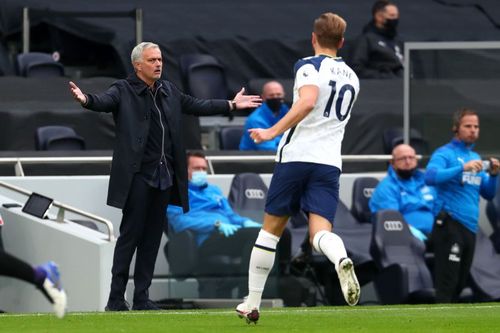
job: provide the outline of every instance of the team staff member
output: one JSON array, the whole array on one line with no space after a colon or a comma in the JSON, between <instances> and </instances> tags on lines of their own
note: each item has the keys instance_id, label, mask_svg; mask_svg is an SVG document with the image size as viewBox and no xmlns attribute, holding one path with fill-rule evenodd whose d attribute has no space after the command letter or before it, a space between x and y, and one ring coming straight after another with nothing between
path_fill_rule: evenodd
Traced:
<instances>
[{"instance_id":1,"label":"team staff member","mask_svg":"<svg viewBox=\"0 0 500 333\"><path fill-rule=\"evenodd\" d=\"M131 59L135 72L125 79L116 81L107 91L99 94L84 94L72 81L69 88L75 99L88 109L100 112L112 112L115 121L116 133L108 193L108 204L123 210L123 216L120 227L120 234L115 247L112 271L111 289L106 310L113 311L125 311L130 309L124 297L132 256L137 249L134 276L135 283L133 310L155 310L159 308L149 299L148 294L161 237L166 221L165 209L169 203L183 207L184 211L188 211L187 185L187 171L184 145L181 141L181 113L200 115L223 113L236 108L248 108L260 106L260 96L243 96L243 89L236 95L233 101L219 100L202 100L184 94L168 80L161 80L162 68L162 55L158 45L148 42L136 45L131 54Z\"/></svg>"},{"instance_id":2,"label":"team staff member","mask_svg":"<svg viewBox=\"0 0 500 333\"><path fill-rule=\"evenodd\" d=\"M403 215L405 220L408 224L413 235L424 242L430 234L434 223L435 211L434 209L436 197L435 188L425 185L424 172L417 169L417 163L416 152L410 145L404 144L400 144L393 149L387 176L377 185L369 201L369 206L373 216L380 210L388 209L397 210Z\"/></svg>"},{"instance_id":3,"label":"team staff member","mask_svg":"<svg viewBox=\"0 0 500 333\"><path fill-rule=\"evenodd\" d=\"M465 285L470 269L473 258L475 245L475 235L478 229L480 195L489 200L495 197L497 178L500 164L496 158L489 159L489 167L473 149L475 143L479 137L479 117L474 110L466 108L457 111L453 117L453 129L455 136L449 143L437 149L433 154L427 166L425 177L426 184L436 186L438 200L437 205L439 213L434 226L431 240L435 251L435 277L436 301L448 303L456 300Z\"/></svg>"}]
</instances>

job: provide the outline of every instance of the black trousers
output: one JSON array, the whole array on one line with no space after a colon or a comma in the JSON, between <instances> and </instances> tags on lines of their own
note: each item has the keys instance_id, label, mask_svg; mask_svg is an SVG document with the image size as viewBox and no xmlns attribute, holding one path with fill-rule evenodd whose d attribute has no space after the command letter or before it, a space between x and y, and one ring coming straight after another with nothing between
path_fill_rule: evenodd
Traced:
<instances>
[{"instance_id":1,"label":"black trousers","mask_svg":"<svg viewBox=\"0 0 500 333\"><path fill-rule=\"evenodd\" d=\"M436 300L439 303L448 303L457 301L458 297L465 286L468 278L474 254L475 244L475 234L448 215L441 219L442 223L435 223L431 237L435 255L434 272L435 276Z\"/></svg>"},{"instance_id":2,"label":"black trousers","mask_svg":"<svg viewBox=\"0 0 500 333\"><path fill-rule=\"evenodd\" d=\"M164 191L148 186L140 175L136 174L133 179L127 200L123 210L123 215L120 227L120 235L116 243L113 260L111 290L109 297L109 301L123 300L129 275L130 265L134 252L136 252L136 258L134 274L134 303L140 304L149 299L148 290L151 284L155 264L163 230L167 222L166 217L166 210L170 195L170 188Z\"/></svg>"},{"instance_id":3,"label":"black trousers","mask_svg":"<svg viewBox=\"0 0 500 333\"><path fill-rule=\"evenodd\" d=\"M1 250L0 251L0 275L5 276L16 278L27 282L36 285L35 279L35 275L33 267L27 263Z\"/></svg>"}]
</instances>

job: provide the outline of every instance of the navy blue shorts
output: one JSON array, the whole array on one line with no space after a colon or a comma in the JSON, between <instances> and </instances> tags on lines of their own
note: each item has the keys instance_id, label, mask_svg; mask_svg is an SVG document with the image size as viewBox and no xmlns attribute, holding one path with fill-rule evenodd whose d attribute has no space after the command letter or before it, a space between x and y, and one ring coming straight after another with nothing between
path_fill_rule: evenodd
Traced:
<instances>
[{"instance_id":1,"label":"navy blue shorts","mask_svg":"<svg viewBox=\"0 0 500 333\"><path fill-rule=\"evenodd\" d=\"M269 214L277 216L291 216L297 213L301 209L309 213L313 213L321 216L333 223L338 203L339 183L340 171L337 167L320 164L304 162L290 162L286 163L277 163L273 175L267 197L265 212Z\"/></svg>"}]
</instances>

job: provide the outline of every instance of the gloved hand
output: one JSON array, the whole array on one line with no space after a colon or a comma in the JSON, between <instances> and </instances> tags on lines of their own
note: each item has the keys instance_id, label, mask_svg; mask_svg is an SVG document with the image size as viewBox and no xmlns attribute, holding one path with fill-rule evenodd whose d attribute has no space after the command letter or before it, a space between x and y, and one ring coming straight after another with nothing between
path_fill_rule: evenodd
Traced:
<instances>
[{"instance_id":1,"label":"gloved hand","mask_svg":"<svg viewBox=\"0 0 500 333\"><path fill-rule=\"evenodd\" d=\"M410 230L413 236L420 240L420 241L424 242L428 239L426 235L422 232L409 224L408 225Z\"/></svg>"},{"instance_id":2,"label":"gloved hand","mask_svg":"<svg viewBox=\"0 0 500 333\"><path fill-rule=\"evenodd\" d=\"M241 227L237 225L233 225L228 223L224 223L220 222L218 225L218 229L221 234L224 234L225 237L228 237L232 235Z\"/></svg>"},{"instance_id":3,"label":"gloved hand","mask_svg":"<svg viewBox=\"0 0 500 333\"><path fill-rule=\"evenodd\" d=\"M247 220L243 222L243 227L248 228L261 228L262 226L262 224L251 220Z\"/></svg>"}]
</instances>

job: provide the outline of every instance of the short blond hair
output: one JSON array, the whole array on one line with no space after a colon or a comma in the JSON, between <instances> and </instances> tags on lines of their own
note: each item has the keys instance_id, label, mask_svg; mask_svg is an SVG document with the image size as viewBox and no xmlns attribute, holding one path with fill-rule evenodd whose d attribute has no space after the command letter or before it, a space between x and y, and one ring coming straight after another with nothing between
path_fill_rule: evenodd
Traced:
<instances>
[{"instance_id":1,"label":"short blond hair","mask_svg":"<svg viewBox=\"0 0 500 333\"><path fill-rule=\"evenodd\" d=\"M344 35L346 28L346 22L343 18L336 14L329 12L327 12L320 15L314 22L314 26L313 30L316 36L318 42L320 46L327 48L332 48L337 49L341 41L344 37Z\"/></svg>"}]
</instances>

